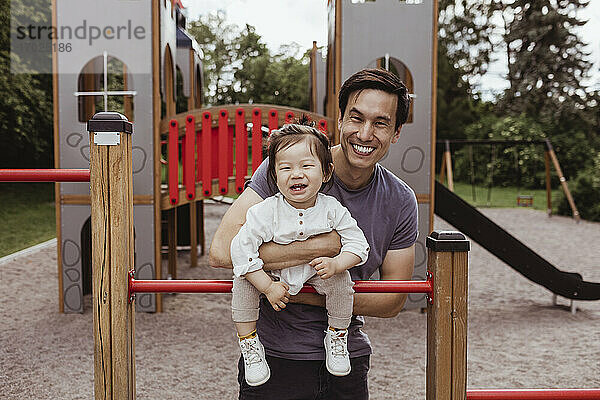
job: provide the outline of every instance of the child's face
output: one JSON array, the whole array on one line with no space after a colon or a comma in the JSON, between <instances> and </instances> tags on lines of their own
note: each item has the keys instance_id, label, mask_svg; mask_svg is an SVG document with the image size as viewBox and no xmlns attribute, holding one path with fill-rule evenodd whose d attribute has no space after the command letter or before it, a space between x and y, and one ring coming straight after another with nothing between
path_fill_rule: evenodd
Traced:
<instances>
[{"instance_id":1,"label":"child's face","mask_svg":"<svg viewBox=\"0 0 600 400\"><path fill-rule=\"evenodd\" d=\"M326 180L323 175L321 163L317 156L312 154L308 140L303 140L285 149L280 150L276 153L275 168L277 185L281 193L293 207L305 209L314 206L317 196L322 184Z\"/></svg>"}]
</instances>

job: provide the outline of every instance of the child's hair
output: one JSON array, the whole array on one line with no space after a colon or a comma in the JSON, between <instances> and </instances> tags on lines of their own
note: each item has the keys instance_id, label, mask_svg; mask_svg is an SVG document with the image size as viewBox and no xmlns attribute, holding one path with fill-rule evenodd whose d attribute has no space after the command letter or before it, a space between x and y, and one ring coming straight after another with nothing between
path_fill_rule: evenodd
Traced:
<instances>
[{"instance_id":1,"label":"child's hair","mask_svg":"<svg viewBox=\"0 0 600 400\"><path fill-rule=\"evenodd\" d=\"M277 130L273 130L268 140L268 153L269 161L267 173L267 179L268 183L273 190L277 190L276 180L275 159L277 151L285 149L303 140L307 140L312 154L318 158L321 164L323 176L330 179L333 171L331 152L329 146L329 141L326 135L320 132L313 126L306 125L306 118L303 117L298 124L286 124Z\"/></svg>"}]
</instances>

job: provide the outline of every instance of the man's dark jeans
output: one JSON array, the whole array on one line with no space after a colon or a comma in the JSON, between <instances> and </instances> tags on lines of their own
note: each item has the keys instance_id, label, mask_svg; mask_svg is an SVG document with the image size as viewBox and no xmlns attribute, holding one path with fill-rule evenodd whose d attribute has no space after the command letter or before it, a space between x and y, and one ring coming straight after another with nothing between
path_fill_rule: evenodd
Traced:
<instances>
[{"instance_id":1,"label":"man's dark jeans","mask_svg":"<svg viewBox=\"0 0 600 400\"><path fill-rule=\"evenodd\" d=\"M241 356L238 365L238 381L240 385L239 400L367 400L369 397L368 393L367 376L370 364L370 356L351 358L351 371L349 375L342 377L333 376L327 370L324 361L305 361L291 360L268 356L266 357L271 371L271 378L263 385L252 387L247 384L244 377L244 362Z\"/></svg>"}]
</instances>

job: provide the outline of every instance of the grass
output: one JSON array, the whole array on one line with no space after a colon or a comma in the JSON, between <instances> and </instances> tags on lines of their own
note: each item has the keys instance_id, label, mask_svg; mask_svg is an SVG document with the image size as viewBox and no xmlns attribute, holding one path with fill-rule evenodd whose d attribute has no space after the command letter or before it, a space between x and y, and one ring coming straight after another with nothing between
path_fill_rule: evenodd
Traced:
<instances>
[{"instance_id":1,"label":"grass","mask_svg":"<svg viewBox=\"0 0 600 400\"><path fill-rule=\"evenodd\" d=\"M547 207L546 193L545 189L535 190L513 187L493 187L491 191L490 201L488 203L488 188L484 186L475 186L475 197L473 197L473 188L469 183L459 182L454 182L454 192L475 207L491 207L508 208L517 207L517 199L518 195L533 195L533 209L546 211ZM562 195L562 191L557 188L551 191L553 209L555 210Z\"/></svg>"},{"instance_id":2,"label":"grass","mask_svg":"<svg viewBox=\"0 0 600 400\"><path fill-rule=\"evenodd\" d=\"M56 229L54 195L54 183L0 183L0 220L2 224L0 231L0 258L15 252L50 239L56 237Z\"/></svg>"}]
</instances>

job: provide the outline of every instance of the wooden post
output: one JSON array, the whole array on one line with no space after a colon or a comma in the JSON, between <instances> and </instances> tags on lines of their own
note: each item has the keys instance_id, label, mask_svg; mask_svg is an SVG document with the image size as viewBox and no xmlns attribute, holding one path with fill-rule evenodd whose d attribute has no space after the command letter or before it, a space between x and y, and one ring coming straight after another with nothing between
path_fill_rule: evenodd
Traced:
<instances>
[{"instance_id":1,"label":"wooden post","mask_svg":"<svg viewBox=\"0 0 600 400\"><path fill-rule=\"evenodd\" d=\"M310 54L310 101L309 110L316 113L318 109L317 104L317 69L316 65L317 61L317 42L313 40L313 43Z\"/></svg>"},{"instance_id":2,"label":"wooden post","mask_svg":"<svg viewBox=\"0 0 600 400\"><path fill-rule=\"evenodd\" d=\"M433 294L428 298L427 335L426 400L466 400L466 381L467 317L468 263L468 252L470 248L470 242L460 232L433 231L426 241L428 252L428 273L433 275Z\"/></svg>"},{"instance_id":3,"label":"wooden post","mask_svg":"<svg viewBox=\"0 0 600 400\"><path fill-rule=\"evenodd\" d=\"M446 178L445 176L446 172L446 163L445 152L442 157L441 165L440 170L439 178L439 182L443 184Z\"/></svg>"},{"instance_id":4,"label":"wooden post","mask_svg":"<svg viewBox=\"0 0 600 400\"><path fill-rule=\"evenodd\" d=\"M190 267L194 268L197 266L198 244L198 238L197 215L197 201L192 201L189 205L189 222L190 230L189 228L190 240Z\"/></svg>"},{"instance_id":5,"label":"wooden post","mask_svg":"<svg viewBox=\"0 0 600 400\"><path fill-rule=\"evenodd\" d=\"M168 273L171 279L177 279L177 212L177 208L175 207L165 211L167 215L167 225L168 247Z\"/></svg>"},{"instance_id":6,"label":"wooden post","mask_svg":"<svg viewBox=\"0 0 600 400\"><path fill-rule=\"evenodd\" d=\"M561 168L550 141L546 138L546 143L547 151L551 159L556 171L563 190L570 206L572 210L573 217L578 223L580 220L580 216L576 206L573 198L568 187L567 181L562 172Z\"/></svg>"},{"instance_id":7,"label":"wooden post","mask_svg":"<svg viewBox=\"0 0 600 400\"><path fill-rule=\"evenodd\" d=\"M92 249L94 340L94 378L95 400L135 399L134 305L128 299L128 272L134 265L132 160L132 125L123 115L113 112L102 112L94 115L87 125L90 136L90 175L91 197Z\"/></svg>"},{"instance_id":8,"label":"wooden post","mask_svg":"<svg viewBox=\"0 0 600 400\"><path fill-rule=\"evenodd\" d=\"M204 219L204 205L203 200L199 200L196 214L197 216L197 220L198 233L197 235L199 243L200 241L201 250L200 254L203 255L205 254L205 242Z\"/></svg>"},{"instance_id":9,"label":"wooden post","mask_svg":"<svg viewBox=\"0 0 600 400\"><path fill-rule=\"evenodd\" d=\"M453 173L451 159L450 145L448 139L445 142L445 150L443 156L441 169L440 174L440 181L442 184L445 178L445 174L447 174L448 185L448 189L452 192L454 191L453 182Z\"/></svg>"},{"instance_id":10,"label":"wooden post","mask_svg":"<svg viewBox=\"0 0 600 400\"><path fill-rule=\"evenodd\" d=\"M550 157L549 152L547 149L544 153L545 159L545 174L546 184L547 206L547 212L548 216L552 216L552 203L551 186L550 163Z\"/></svg>"}]
</instances>

